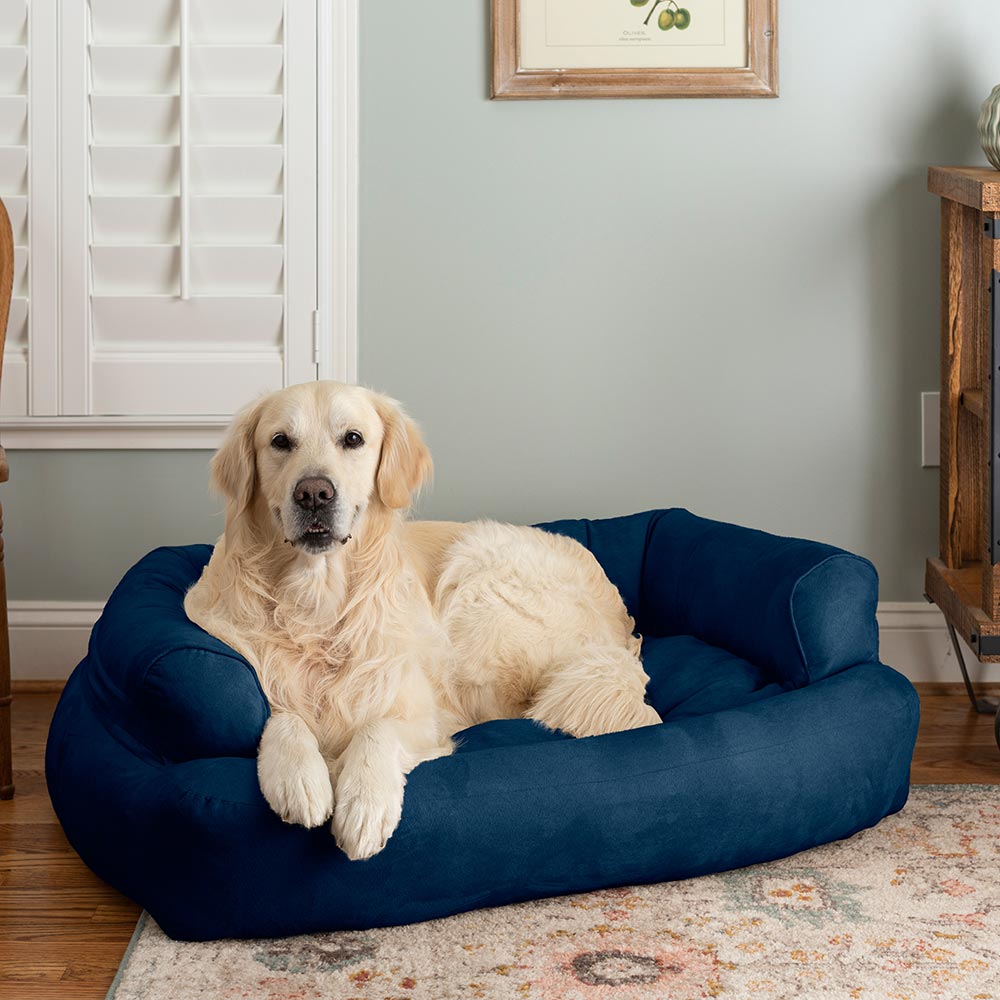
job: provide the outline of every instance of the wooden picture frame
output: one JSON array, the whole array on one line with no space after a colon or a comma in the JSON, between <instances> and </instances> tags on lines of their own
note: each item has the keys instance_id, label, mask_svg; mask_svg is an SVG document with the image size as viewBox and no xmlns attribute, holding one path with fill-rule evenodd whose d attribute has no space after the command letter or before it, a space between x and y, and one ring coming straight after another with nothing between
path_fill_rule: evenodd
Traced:
<instances>
[{"instance_id":1,"label":"wooden picture frame","mask_svg":"<svg viewBox=\"0 0 1000 1000\"><path fill-rule=\"evenodd\" d=\"M492 72L492 99L588 98L776 97L778 93L777 52L777 0L740 0L746 4L746 39L745 65L720 67L688 67L624 68L620 67L558 68L525 68L522 63L522 10L525 3L538 4L549 0L492 0L493 63ZM647 0L657 6L674 0ZM631 5L640 14L645 6ZM618 0L628 8L630 0ZM696 0L687 0L693 8Z\"/></svg>"}]
</instances>

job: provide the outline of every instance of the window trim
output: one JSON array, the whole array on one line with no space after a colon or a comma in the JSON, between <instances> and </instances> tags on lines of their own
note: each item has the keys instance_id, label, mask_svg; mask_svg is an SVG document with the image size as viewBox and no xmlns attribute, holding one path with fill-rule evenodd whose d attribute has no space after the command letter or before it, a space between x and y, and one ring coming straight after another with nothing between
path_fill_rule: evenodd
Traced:
<instances>
[{"instance_id":1,"label":"window trim","mask_svg":"<svg viewBox=\"0 0 1000 1000\"><path fill-rule=\"evenodd\" d=\"M162 418L91 416L55 416L5 417L0 424L0 439L6 451L33 450L216 449L230 421L228 417L186 415Z\"/></svg>"}]
</instances>

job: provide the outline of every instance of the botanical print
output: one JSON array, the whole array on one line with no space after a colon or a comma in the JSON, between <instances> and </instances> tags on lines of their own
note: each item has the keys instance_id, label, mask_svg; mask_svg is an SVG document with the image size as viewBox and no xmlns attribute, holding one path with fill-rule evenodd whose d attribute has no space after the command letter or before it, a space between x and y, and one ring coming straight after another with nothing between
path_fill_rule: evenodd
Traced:
<instances>
[{"instance_id":1,"label":"botanical print","mask_svg":"<svg viewBox=\"0 0 1000 1000\"><path fill-rule=\"evenodd\" d=\"M650 7L642 26L648 26L653 16L659 10L656 22L657 27L664 31L674 29L685 30L691 26L691 12L686 8L680 7L675 0L629 0L632 7ZM664 5L662 10L659 8Z\"/></svg>"},{"instance_id":2,"label":"botanical print","mask_svg":"<svg viewBox=\"0 0 1000 1000\"><path fill-rule=\"evenodd\" d=\"M738 67L746 65L746 0L521 0L521 64L523 68L659 68Z\"/></svg>"},{"instance_id":3,"label":"botanical print","mask_svg":"<svg viewBox=\"0 0 1000 1000\"><path fill-rule=\"evenodd\" d=\"M915 788L904 811L851 838L772 863L674 883L618 888L479 911L416 925L360 932L327 933L280 940L189 944L169 941L150 919L141 933L113 1000L386 1000L701 1000L712 997L837 1000L1000 1000L1000 786L929 786Z\"/></svg>"}]
</instances>

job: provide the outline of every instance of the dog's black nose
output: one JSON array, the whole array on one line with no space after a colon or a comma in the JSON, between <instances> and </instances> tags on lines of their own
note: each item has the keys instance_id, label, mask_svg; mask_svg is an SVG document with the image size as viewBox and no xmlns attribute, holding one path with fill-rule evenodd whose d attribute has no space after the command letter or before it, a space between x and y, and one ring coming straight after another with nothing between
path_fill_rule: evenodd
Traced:
<instances>
[{"instance_id":1,"label":"dog's black nose","mask_svg":"<svg viewBox=\"0 0 1000 1000\"><path fill-rule=\"evenodd\" d=\"M334 486L328 478L304 478L297 483L293 492L293 499L298 506L307 511L314 511L326 506L334 499L336 491Z\"/></svg>"}]
</instances>

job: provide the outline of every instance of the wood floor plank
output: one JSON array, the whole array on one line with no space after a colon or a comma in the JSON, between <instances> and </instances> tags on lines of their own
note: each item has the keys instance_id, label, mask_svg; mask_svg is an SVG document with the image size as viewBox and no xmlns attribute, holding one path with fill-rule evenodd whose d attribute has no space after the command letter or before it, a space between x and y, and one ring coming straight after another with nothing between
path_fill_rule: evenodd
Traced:
<instances>
[{"instance_id":1,"label":"wood floor plank","mask_svg":"<svg viewBox=\"0 0 1000 1000\"><path fill-rule=\"evenodd\" d=\"M910 780L916 784L939 783L971 783L1000 784L1000 754L994 736L995 716L976 713L971 707L963 689L945 692L921 690L921 720Z\"/></svg>"},{"instance_id":2,"label":"wood floor plank","mask_svg":"<svg viewBox=\"0 0 1000 1000\"><path fill-rule=\"evenodd\" d=\"M56 824L57 820L49 798L43 771L34 769L16 770L15 777L16 793L12 799L3 802L0 811L0 826L15 824ZM15 763L19 758L15 755Z\"/></svg>"},{"instance_id":3,"label":"wood floor plank","mask_svg":"<svg viewBox=\"0 0 1000 1000\"><path fill-rule=\"evenodd\" d=\"M0 981L0 1000L76 1000L104 1000L114 974L113 971L104 985L96 979L85 981L68 981L61 979L57 982L38 981L10 982Z\"/></svg>"},{"instance_id":4,"label":"wood floor plank","mask_svg":"<svg viewBox=\"0 0 1000 1000\"><path fill-rule=\"evenodd\" d=\"M50 804L44 782L44 744L58 695L54 692L18 693L13 704L16 797L0 804L0 1000L103 1000L138 919L140 908L91 873L67 843ZM922 719L911 775L913 783L1000 783L1000 754L993 739L993 717L974 714L960 689L933 687L921 692Z\"/></svg>"}]
</instances>

